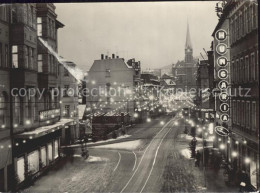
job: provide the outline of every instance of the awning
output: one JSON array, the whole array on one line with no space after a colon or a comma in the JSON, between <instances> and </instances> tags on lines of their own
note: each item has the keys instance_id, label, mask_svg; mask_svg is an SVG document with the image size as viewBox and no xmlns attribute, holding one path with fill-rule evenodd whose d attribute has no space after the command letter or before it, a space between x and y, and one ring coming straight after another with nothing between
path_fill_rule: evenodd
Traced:
<instances>
[{"instance_id":1,"label":"awning","mask_svg":"<svg viewBox=\"0 0 260 193\"><path fill-rule=\"evenodd\" d=\"M74 125L74 119L62 119L58 122L57 122L54 124L46 126L44 126L37 128L34 130L26 132L24 132L15 136L15 138L30 139L37 138L45 135L49 133L53 132L62 128L66 125Z\"/></svg>"}]
</instances>

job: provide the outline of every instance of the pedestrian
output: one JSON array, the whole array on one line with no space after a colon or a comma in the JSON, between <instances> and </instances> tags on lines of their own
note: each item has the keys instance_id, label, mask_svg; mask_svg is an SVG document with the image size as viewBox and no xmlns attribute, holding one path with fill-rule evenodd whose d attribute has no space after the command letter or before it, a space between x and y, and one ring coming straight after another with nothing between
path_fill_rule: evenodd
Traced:
<instances>
[{"instance_id":1,"label":"pedestrian","mask_svg":"<svg viewBox=\"0 0 260 193\"><path fill-rule=\"evenodd\" d=\"M197 150L196 156L195 167L200 167L200 163L201 155L199 151Z\"/></svg>"}]
</instances>

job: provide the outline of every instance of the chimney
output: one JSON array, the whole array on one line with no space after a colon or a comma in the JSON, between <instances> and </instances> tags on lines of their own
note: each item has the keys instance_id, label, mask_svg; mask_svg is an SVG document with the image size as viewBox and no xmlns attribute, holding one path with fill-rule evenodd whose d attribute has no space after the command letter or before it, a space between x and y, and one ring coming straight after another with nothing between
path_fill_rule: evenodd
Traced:
<instances>
[{"instance_id":1,"label":"chimney","mask_svg":"<svg viewBox=\"0 0 260 193\"><path fill-rule=\"evenodd\" d=\"M101 60L105 59L104 58L104 54L101 54Z\"/></svg>"},{"instance_id":2,"label":"chimney","mask_svg":"<svg viewBox=\"0 0 260 193\"><path fill-rule=\"evenodd\" d=\"M116 58L115 57L115 54L112 54L112 59Z\"/></svg>"},{"instance_id":3,"label":"chimney","mask_svg":"<svg viewBox=\"0 0 260 193\"><path fill-rule=\"evenodd\" d=\"M108 59L108 56L106 54L105 59Z\"/></svg>"}]
</instances>

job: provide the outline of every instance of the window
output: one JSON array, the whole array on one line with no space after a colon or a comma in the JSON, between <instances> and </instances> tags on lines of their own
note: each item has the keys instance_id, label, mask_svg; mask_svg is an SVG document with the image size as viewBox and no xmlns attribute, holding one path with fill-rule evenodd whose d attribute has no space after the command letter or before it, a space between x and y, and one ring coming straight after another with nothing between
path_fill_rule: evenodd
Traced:
<instances>
[{"instance_id":1,"label":"window","mask_svg":"<svg viewBox=\"0 0 260 193\"><path fill-rule=\"evenodd\" d=\"M37 60L38 68L38 72L43 72L43 58L42 54L38 54Z\"/></svg>"},{"instance_id":2,"label":"window","mask_svg":"<svg viewBox=\"0 0 260 193\"><path fill-rule=\"evenodd\" d=\"M248 29L247 32L249 33L251 30L251 6L250 6L247 11L247 20L248 18L247 22L248 24L247 25Z\"/></svg>"},{"instance_id":3,"label":"window","mask_svg":"<svg viewBox=\"0 0 260 193\"><path fill-rule=\"evenodd\" d=\"M37 36L42 36L42 17L37 17Z\"/></svg>"},{"instance_id":4,"label":"window","mask_svg":"<svg viewBox=\"0 0 260 193\"><path fill-rule=\"evenodd\" d=\"M256 111L257 113L256 108L256 102L254 102L256 101L252 102L252 131L255 132L256 132L257 122L256 124L257 118L256 114L257 116Z\"/></svg>"},{"instance_id":5,"label":"window","mask_svg":"<svg viewBox=\"0 0 260 193\"><path fill-rule=\"evenodd\" d=\"M68 95L68 93L67 93L69 89L69 85L64 85L64 93L63 94L66 98Z\"/></svg>"},{"instance_id":6,"label":"window","mask_svg":"<svg viewBox=\"0 0 260 193\"><path fill-rule=\"evenodd\" d=\"M237 123L237 103L238 102L234 101L234 122Z\"/></svg>"},{"instance_id":7,"label":"window","mask_svg":"<svg viewBox=\"0 0 260 193\"><path fill-rule=\"evenodd\" d=\"M65 109L64 114L65 117L69 117L70 115L70 105L65 105Z\"/></svg>"},{"instance_id":8,"label":"window","mask_svg":"<svg viewBox=\"0 0 260 193\"><path fill-rule=\"evenodd\" d=\"M237 59L236 62L236 78L235 76L236 80L234 81L239 82L238 76L239 77L240 76L240 72L239 59Z\"/></svg>"},{"instance_id":9,"label":"window","mask_svg":"<svg viewBox=\"0 0 260 193\"><path fill-rule=\"evenodd\" d=\"M246 128L250 129L249 128L250 118L250 103L248 100L245 105L246 105L245 111L246 109L245 113L247 114L245 114L246 118L246 122L245 125L246 123Z\"/></svg>"},{"instance_id":10,"label":"window","mask_svg":"<svg viewBox=\"0 0 260 193\"><path fill-rule=\"evenodd\" d=\"M248 31L248 16L247 11L248 13L247 9L247 7L244 11L244 33L245 35Z\"/></svg>"},{"instance_id":11,"label":"window","mask_svg":"<svg viewBox=\"0 0 260 193\"><path fill-rule=\"evenodd\" d=\"M259 59L258 51L257 49L256 65L256 80L259 81L258 79L259 77L258 76L259 68L258 57Z\"/></svg>"},{"instance_id":12,"label":"window","mask_svg":"<svg viewBox=\"0 0 260 193\"><path fill-rule=\"evenodd\" d=\"M241 36L244 36L244 12L242 11L240 16L240 20L241 32Z\"/></svg>"},{"instance_id":13,"label":"window","mask_svg":"<svg viewBox=\"0 0 260 193\"><path fill-rule=\"evenodd\" d=\"M9 59L8 61L8 45L5 45L5 58L4 63L5 61L5 67L6 67L10 66L8 64Z\"/></svg>"},{"instance_id":14,"label":"window","mask_svg":"<svg viewBox=\"0 0 260 193\"><path fill-rule=\"evenodd\" d=\"M241 116L240 118L241 113L240 108L241 110L240 106L241 104L239 100L237 102L237 124L239 124L240 126L241 120Z\"/></svg>"},{"instance_id":15,"label":"window","mask_svg":"<svg viewBox=\"0 0 260 193\"><path fill-rule=\"evenodd\" d=\"M232 111L233 123L236 123L236 102L234 99L232 103L233 107L232 105Z\"/></svg>"},{"instance_id":16,"label":"window","mask_svg":"<svg viewBox=\"0 0 260 193\"><path fill-rule=\"evenodd\" d=\"M235 79L235 69L234 60L232 60L232 66L231 64L232 73L232 77L231 75L232 81L233 83Z\"/></svg>"},{"instance_id":17,"label":"window","mask_svg":"<svg viewBox=\"0 0 260 193\"><path fill-rule=\"evenodd\" d=\"M14 124L20 124L22 120L21 119L21 115L22 105L21 105L19 96L15 96L14 99Z\"/></svg>"},{"instance_id":18,"label":"window","mask_svg":"<svg viewBox=\"0 0 260 193\"><path fill-rule=\"evenodd\" d=\"M27 69L29 66L29 53L28 48L26 45L24 48L24 55L25 59L24 64L26 66L23 66Z\"/></svg>"},{"instance_id":19,"label":"window","mask_svg":"<svg viewBox=\"0 0 260 193\"><path fill-rule=\"evenodd\" d=\"M256 80L256 73L258 73L258 71L256 71L255 62L255 55L253 52L251 55L251 78L252 80Z\"/></svg>"},{"instance_id":20,"label":"window","mask_svg":"<svg viewBox=\"0 0 260 193\"><path fill-rule=\"evenodd\" d=\"M29 96L28 99L28 119L35 120L35 114L36 116L35 109L35 97ZM34 91L30 92L33 93L33 92Z\"/></svg>"},{"instance_id":21,"label":"window","mask_svg":"<svg viewBox=\"0 0 260 193\"><path fill-rule=\"evenodd\" d=\"M244 71L245 75L245 80L248 81L250 76L249 60L248 56L245 56L245 67Z\"/></svg>"},{"instance_id":22,"label":"window","mask_svg":"<svg viewBox=\"0 0 260 193\"><path fill-rule=\"evenodd\" d=\"M7 103L5 95L2 93L0 93L0 129L5 127L6 125L5 126L6 122L6 116L7 112L6 114L7 107L6 103Z\"/></svg>"},{"instance_id":23,"label":"window","mask_svg":"<svg viewBox=\"0 0 260 193\"><path fill-rule=\"evenodd\" d=\"M30 69L34 69L33 66L34 61L33 54L33 48L30 48L29 46L29 67Z\"/></svg>"},{"instance_id":24,"label":"window","mask_svg":"<svg viewBox=\"0 0 260 193\"><path fill-rule=\"evenodd\" d=\"M12 46L12 68L18 68L19 63L18 60L18 47L19 46L16 45Z\"/></svg>"},{"instance_id":25,"label":"window","mask_svg":"<svg viewBox=\"0 0 260 193\"><path fill-rule=\"evenodd\" d=\"M0 43L0 67L4 66L3 65L3 58L2 53L3 55L2 50L2 43Z\"/></svg>"},{"instance_id":26,"label":"window","mask_svg":"<svg viewBox=\"0 0 260 193\"><path fill-rule=\"evenodd\" d=\"M242 101L241 114L242 112L241 117L241 121L242 119L241 124L243 126L245 126L245 101Z\"/></svg>"}]
</instances>

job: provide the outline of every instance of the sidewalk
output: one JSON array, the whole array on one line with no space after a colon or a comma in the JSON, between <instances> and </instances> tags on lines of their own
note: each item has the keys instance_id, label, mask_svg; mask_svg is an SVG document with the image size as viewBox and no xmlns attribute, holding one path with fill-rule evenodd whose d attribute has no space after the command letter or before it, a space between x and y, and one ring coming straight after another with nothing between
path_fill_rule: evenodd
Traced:
<instances>
[{"instance_id":1,"label":"sidewalk","mask_svg":"<svg viewBox=\"0 0 260 193\"><path fill-rule=\"evenodd\" d=\"M229 185L231 186L226 185L226 183L224 179L223 172L225 170L221 169L217 172L214 171L214 169L207 167L205 169L205 178L207 178L202 180L204 181L205 180L206 182L206 192L238 192L239 188L239 187L233 186ZM199 168L197 167L196 166L194 171L199 172L200 172L203 177L204 177L203 171L203 167L201 165ZM205 182L203 183L204 184Z\"/></svg>"}]
</instances>

